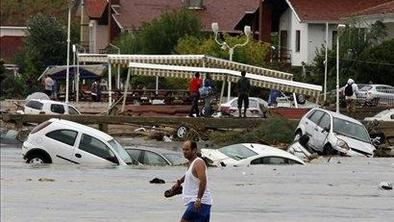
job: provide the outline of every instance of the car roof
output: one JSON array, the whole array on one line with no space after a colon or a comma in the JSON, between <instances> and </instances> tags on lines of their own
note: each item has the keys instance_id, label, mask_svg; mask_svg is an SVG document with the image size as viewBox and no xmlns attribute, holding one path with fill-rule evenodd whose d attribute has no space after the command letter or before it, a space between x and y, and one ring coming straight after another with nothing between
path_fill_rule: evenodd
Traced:
<instances>
[{"instance_id":1,"label":"car roof","mask_svg":"<svg viewBox=\"0 0 394 222\"><path fill-rule=\"evenodd\" d=\"M303 163L303 161L299 159L299 158L288 152L275 147L270 146L266 145L251 143L243 143L241 144L251 149L256 152L258 152L258 154L257 156L253 156L253 160L255 157L274 156L279 156L295 160L299 160L298 161Z\"/></svg>"},{"instance_id":2,"label":"car roof","mask_svg":"<svg viewBox=\"0 0 394 222\"><path fill-rule=\"evenodd\" d=\"M320 108L315 108L310 111L312 112L314 110L318 110L330 113L333 117L342 119L350 122L357 123L361 125L363 125L359 121L350 117L339 113L324 109Z\"/></svg>"},{"instance_id":3,"label":"car roof","mask_svg":"<svg viewBox=\"0 0 394 222\"><path fill-rule=\"evenodd\" d=\"M88 126L83 125L78 123L62 119L57 118L53 118L48 121L55 123L56 123L67 126L71 128L75 128L77 130L93 136L98 137L106 141L112 140L113 138L113 137L103 132Z\"/></svg>"},{"instance_id":4,"label":"car roof","mask_svg":"<svg viewBox=\"0 0 394 222\"><path fill-rule=\"evenodd\" d=\"M143 150L155 152L161 154L176 154L183 155L179 152L175 151L161 148L149 147L132 147L128 146L124 148L127 150L127 149L132 150Z\"/></svg>"},{"instance_id":5,"label":"car roof","mask_svg":"<svg viewBox=\"0 0 394 222\"><path fill-rule=\"evenodd\" d=\"M47 100L35 99L31 99L28 101L37 101L43 103L58 104L65 105L69 105L67 104L62 102L51 100Z\"/></svg>"}]
</instances>

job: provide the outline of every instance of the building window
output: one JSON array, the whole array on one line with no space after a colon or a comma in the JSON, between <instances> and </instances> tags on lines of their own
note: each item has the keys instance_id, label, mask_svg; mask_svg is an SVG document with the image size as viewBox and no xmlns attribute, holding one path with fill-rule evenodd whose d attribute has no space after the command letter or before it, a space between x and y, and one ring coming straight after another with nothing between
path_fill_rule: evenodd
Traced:
<instances>
[{"instance_id":1,"label":"building window","mask_svg":"<svg viewBox=\"0 0 394 222\"><path fill-rule=\"evenodd\" d=\"M337 31L333 31L332 34L332 49L336 48L337 35Z\"/></svg>"},{"instance_id":2,"label":"building window","mask_svg":"<svg viewBox=\"0 0 394 222\"><path fill-rule=\"evenodd\" d=\"M295 50L296 52L300 52L300 30L296 30L296 41Z\"/></svg>"}]
</instances>

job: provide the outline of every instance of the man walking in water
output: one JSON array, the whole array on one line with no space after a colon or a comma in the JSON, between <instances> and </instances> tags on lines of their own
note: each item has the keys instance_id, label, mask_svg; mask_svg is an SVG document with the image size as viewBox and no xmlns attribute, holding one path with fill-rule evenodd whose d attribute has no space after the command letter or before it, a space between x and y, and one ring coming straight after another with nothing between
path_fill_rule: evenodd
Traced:
<instances>
[{"instance_id":1,"label":"man walking in water","mask_svg":"<svg viewBox=\"0 0 394 222\"><path fill-rule=\"evenodd\" d=\"M189 160L188 168L185 174L172 188L173 190L178 189L183 182L182 197L187 207L185 212L182 217L181 222L209 222L210 218L210 211L212 203L212 199L211 194L208 188L207 177L207 168L204 161L199 157L197 155L197 146L196 142L192 141L187 141L183 143L182 148L185 158Z\"/></svg>"}]
</instances>

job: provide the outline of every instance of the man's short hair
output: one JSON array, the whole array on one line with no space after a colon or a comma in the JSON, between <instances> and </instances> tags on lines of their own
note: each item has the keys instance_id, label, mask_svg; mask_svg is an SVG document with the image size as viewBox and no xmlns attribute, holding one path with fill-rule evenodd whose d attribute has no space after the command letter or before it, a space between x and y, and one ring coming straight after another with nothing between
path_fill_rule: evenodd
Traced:
<instances>
[{"instance_id":1,"label":"man's short hair","mask_svg":"<svg viewBox=\"0 0 394 222\"><path fill-rule=\"evenodd\" d=\"M197 143L194 141L190 141L190 146L192 150L197 150Z\"/></svg>"},{"instance_id":2,"label":"man's short hair","mask_svg":"<svg viewBox=\"0 0 394 222\"><path fill-rule=\"evenodd\" d=\"M245 76L246 75L246 71L241 71L241 76Z\"/></svg>"},{"instance_id":3,"label":"man's short hair","mask_svg":"<svg viewBox=\"0 0 394 222\"><path fill-rule=\"evenodd\" d=\"M194 76L196 77L200 77L200 76L199 72L196 72Z\"/></svg>"}]
</instances>

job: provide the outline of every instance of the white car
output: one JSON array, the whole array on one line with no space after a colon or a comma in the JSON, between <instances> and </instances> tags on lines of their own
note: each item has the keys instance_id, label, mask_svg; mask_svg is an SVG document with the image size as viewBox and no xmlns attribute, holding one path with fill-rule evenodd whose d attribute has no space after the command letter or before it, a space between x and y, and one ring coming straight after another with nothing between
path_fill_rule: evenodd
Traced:
<instances>
[{"instance_id":1,"label":"white car","mask_svg":"<svg viewBox=\"0 0 394 222\"><path fill-rule=\"evenodd\" d=\"M138 162L132 159L122 146L111 136L96 129L73 122L55 118L49 120L40 124L33 129L22 146L22 154L27 163L62 163L85 164L116 165L121 165L138 164Z\"/></svg>"},{"instance_id":2,"label":"white car","mask_svg":"<svg viewBox=\"0 0 394 222\"><path fill-rule=\"evenodd\" d=\"M262 99L255 97L249 97L249 106L246 113L247 117L265 117L266 108L268 107L268 103ZM225 115L234 116L238 117L239 113L238 106L238 98L234 98L229 101L225 103L221 104L220 109L221 113ZM243 113L243 109L242 107L242 111Z\"/></svg>"},{"instance_id":3,"label":"white car","mask_svg":"<svg viewBox=\"0 0 394 222\"><path fill-rule=\"evenodd\" d=\"M360 88L359 86L359 90L357 96L358 99L363 100L369 101L371 104L376 105L379 103L390 104L392 104L394 100L394 87L389 85L377 84L370 84Z\"/></svg>"},{"instance_id":4,"label":"white car","mask_svg":"<svg viewBox=\"0 0 394 222\"><path fill-rule=\"evenodd\" d=\"M296 135L294 140L298 140L304 134L310 137L308 144L308 146L316 151L320 154L330 155L335 154L339 154L347 156L361 156L372 157L375 149L371 142L370 136L363 124L356 120L347 116L334 112L318 108L314 108L304 115L300 121L296 129L295 134Z\"/></svg>"},{"instance_id":5,"label":"white car","mask_svg":"<svg viewBox=\"0 0 394 222\"><path fill-rule=\"evenodd\" d=\"M241 144L236 144L223 147L219 149L201 149L202 158L205 160L208 165L213 166L245 166L263 164L305 164L302 160L291 154L285 151L270 146L258 144L248 143Z\"/></svg>"},{"instance_id":6,"label":"white car","mask_svg":"<svg viewBox=\"0 0 394 222\"><path fill-rule=\"evenodd\" d=\"M388 109L380 112L374 116L372 117L367 117L363 119L366 121L375 121L373 120L381 121L385 121L394 122L394 109Z\"/></svg>"},{"instance_id":7,"label":"white car","mask_svg":"<svg viewBox=\"0 0 394 222\"><path fill-rule=\"evenodd\" d=\"M64 103L56 101L51 100L47 100L31 99L32 100L28 100L24 106L24 114L48 114L53 115L62 114L79 115L81 114L74 106Z\"/></svg>"}]
</instances>

